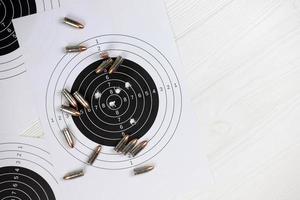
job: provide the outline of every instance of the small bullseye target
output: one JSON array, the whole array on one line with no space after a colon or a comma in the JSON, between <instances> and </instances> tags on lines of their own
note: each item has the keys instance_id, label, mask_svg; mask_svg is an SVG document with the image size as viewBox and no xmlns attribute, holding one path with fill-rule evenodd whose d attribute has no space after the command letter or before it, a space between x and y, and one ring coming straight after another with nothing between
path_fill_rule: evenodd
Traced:
<instances>
[{"instance_id":1,"label":"small bullseye target","mask_svg":"<svg viewBox=\"0 0 300 200\"><path fill-rule=\"evenodd\" d=\"M1 138L3 139L0 144L0 199L5 200L55 200L60 194L56 177L54 174L54 170L52 162L50 161L50 153L43 149L46 147L38 141L31 140L31 141L23 139L19 141L20 138ZM26 143L30 141L30 144Z\"/></svg>"},{"instance_id":2,"label":"small bullseye target","mask_svg":"<svg viewBox=\"0 0 300 200\"><path fill-rule=\"evenodd\" d=\"M0 56L10 53L16 50L19 46L14 29L12 22L12 19L32 14L36 13L37 11L35 0L20 1L10 0L9 1L5 0L0 0Z\"/></svg>"},{"instance_id":3,"label":"small bullseye target","mask_svg":"<svg viewBox=\"0 0 300 200\"><path fill-rule=\"evenodd\" d=\"M15 199L18 200L42 200L40 199L47 200L56 200L55 196L50 186L45 179L35 172L29 169L17 166L9 166L5 167L0 167L0 199L11 200Z\"/></svg>"}]
</instances>

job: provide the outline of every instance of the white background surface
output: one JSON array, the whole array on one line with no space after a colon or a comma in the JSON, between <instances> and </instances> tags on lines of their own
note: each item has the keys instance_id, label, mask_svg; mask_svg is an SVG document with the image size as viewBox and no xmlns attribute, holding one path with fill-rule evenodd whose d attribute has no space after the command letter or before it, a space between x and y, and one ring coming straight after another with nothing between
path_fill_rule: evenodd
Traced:
<instances>
[{"instance_id":1,"label":"white background surface","mask_svg":"<svg viewBox=\"0 0 300 200\"><path fill-rule=\"evenodd\" d=\"M199 131L205 132L208 138L207 145L208 157L215 180L215 187L203 195L196 195L190 199L229 200L295 200L300 199L300 66L300 0L165 0L166 5L177 43L184 65L192 98L201 128Z\"/></svg>"},{"instance_id":2,"label":"white background surface","mask_svg":"<svg viewBox=\"0 0 300 200\"><path fill-rule=\"evenodd\" d=\"M300 114L300 0L165 0L168 13L187 76L192 99L197 113L201 131L207 135L207 150L210 166L215 179L215 186L204 194L195 195L190 199L203 200L300 200L300 128L299 124Z\"/></svg>"}]
</instances>

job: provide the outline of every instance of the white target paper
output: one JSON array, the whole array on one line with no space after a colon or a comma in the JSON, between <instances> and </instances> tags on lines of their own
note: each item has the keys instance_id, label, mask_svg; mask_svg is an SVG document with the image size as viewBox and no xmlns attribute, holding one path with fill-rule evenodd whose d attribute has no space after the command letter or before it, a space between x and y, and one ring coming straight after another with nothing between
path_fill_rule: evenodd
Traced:
<instances>
[{"instance_id":1,"label":"white target paper","mask_svg":"<svg viewBox=\"0 0 300 200\"><path fill-rule=\"evenodd\" d=\"M0 132L1 136L7 135L11 136L15 135L38 136L42 136L42 132L35 109L33 102L31 89L28 85L28 80L24 63L25 63L22 51L19 47L18 39L15 32L12 20L21 17L44 12L64 6L70 5L75 2L72 0L28 0L24 1L7 0L3 1L0 1L0 88L1 94L0 107L1 111L0 118L1 123ZM30 29L25 30L30 32Z\"/></svg>"},{"instance_id":2,"label":"white target paper","mask_svg":"<svg viewBox=\"0 0 300 200\"><path fill-rule=\"evenodd\" d=\"M124 2L115 1L97 1L86 4L77 4L64 9L16 20L14 22L21 45L26 55L27 70L34 90L34 97L47 138L52 147L56 168L61 178L68 172L84 167L91 153L98 143L104 145L101 154L92 166L87 167L85 177L71 181L60 180L67 199L165 199L181 199L196 191L200 192L206 190L211 178L202 146L203 136L197 125L183 80L181 66L162 1L133 0ZM65 88L74 91L79 90L82 94L91 104L92 112L79 108L82 114L78 119L62 113L59 109L62 104L68 104L60 92ZM143 152L134 158L121 155L113 151L113 147L121 138L122 131L141 141L145 139L150 140L149 144ZM101 61L99 54L106 50L112 58L120 55L126 59L116 73L110 75L106 72L97 76L94 71ZM86 28L81 31L65 25L61 21L64 16L74 16L86 24ZM132 169L145 164L155 164L156 169L149 173L138 176L132 176ZM82 53L68 54L64 53L64 46L79 44L88 46L88 50ZM74 149L69 149L61 130L67 127L71 130L76 140Z\"/></svg>"},{"instance_id":3,"label":"white target paper","mask_svg":"<svg viewBox=\"0 0 300 200\"><path fill-rule=\"evenodd\" d=\"M19 46L18 40L12 23L12 19L43 12L60 7L63 2L60 0L28 0L24 1L7 0L3 1L0 1L0 84L1 98L0 103L1 113L0 118L1 122L0 134L1 136L8 135L10 136L23 134L26 135L43 135L38 120L38 116L33 105L31 89L28 85L28 82L24 65L24 58Z\"/></svg>"}]
</instances>

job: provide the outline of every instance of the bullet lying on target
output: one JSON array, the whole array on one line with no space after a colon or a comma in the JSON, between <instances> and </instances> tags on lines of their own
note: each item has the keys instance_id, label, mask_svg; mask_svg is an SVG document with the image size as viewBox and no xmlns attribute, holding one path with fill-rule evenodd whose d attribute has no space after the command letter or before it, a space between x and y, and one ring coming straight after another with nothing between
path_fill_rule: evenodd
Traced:
<instances>
[{"instance_id":1,"label":"bullet lying on target","mask_svg":"<svg viewBox=\"0 0 300 200\"><path fill-rule=\"evenodd\" d=\"M72 134L68 128L64 128L63 131L63 133L68 145L70 146L68 147L74 148L75 145Z\"/></svg>"},{"instance_id":2,"label":"bullet lying on target","mask_svg":"<svg viewBox=\"0 0 300 200\"><path fill-rule=\"evenodd\" d=\"M62 92L62 93L66 99L67 99L71 106L72 105L77 111L78 107L77 103L75 99L72 95L71 95L67 89L64 89Z\"/></svg>"},{"instance_id":3,"label":"bullet lying on target","mask_svg":"<svg viewBox=\"0 0 300 200\"><path fill-rule=\"evenodd\" d=\"M129 139L129 136L128 135L124 135L123 137L114 149L116 152L120 152L123 151L123 150L127 143Z\"/></svg>"},{"instance_id":4,"label":"bullet lying on target","mask_svg":"<svg viewBox=\"0 0 300 200\"><path fill-rule=\"evenodd\" d=\"M149 141L144 140L146 141L143 141L137 144L130 152L130 154L134 157L137 155L147 146L148 142Z\"/></svg>"},{"instance_id":5,"label":"bullet lying on target","mask_svg":"<svg viewBox=\"0 0 300 200\"><path fill-rule=\"evenodd\" d=\"M65 49L67 53L73 53L82 52L87 50L87 47L83 46L67 46Z\"/></svg>"},{"instance_id":6,"label":"bullet lying on target","mask_svg":"<svg viewBox=\"0 0 300 200\"><path fill-rule=\"evenodd\" d=\"M91 108L89 104L84 98L78 91L77 91L73 93L74 98L89 112L91 111Z\"/></svg>"},{"instance_id":7,"label":"bullet lying on target","mask_svg":"<svg viewBox=\"0 0 300 200\"><path fill-rule=\"evenodd\" d=\"M94 151L90 158L89 157L88 163L89 165L93 165L93 164L97 158L100 153L100 152L102 148L101 144L100 146L99 144L96 149Z\"/></svg>"},{"instance_id":8,"label":"bullet lying on target","mask_svg":"<svg viewBox=\"0 0 300 200\"><path fill-rule=\"evenodd\" d=\"M105 69L111 66L113 62L113 59L111 58L109 58L103 61L102 62L96 69L95 72L98 74L102 73Z\"/></svg>"},{"instance_id":9,"label":"bullet lying on target","mask_svg":"<svg viewBox=\"0 0 300 200\"><path fill-rule=\"evenodd\" d=\"M65 180L70 180L84 176L84 170L78 170L80 171L76 171L69 173L62 178Z\"/></svg>"},{"instance_id":10,"label":"bullet lying on target","mask_svg":"<svg viewBox=\"0 0 300 200\"><path fill-rule=\"evenodd\" d=\"M126 155L134 148L138 141L137 139L134 139L132 140L126 145L122 151L123 154Z\"/></svg>"},{"instance_id":11,"label":"bullet lying on target","mask_svg":"<svg viewBox=\"0 0 300 200\"><path fill-rule=\"evenodd\" d=\"M138 175L146 173L152 171L154 169L154 165L146 165L148 166L144 166L136 168L132 171L134 171L134 175Z\"/></svg>"},{"instance_id":12,"label":"bullet lying on target","mask_svg":"<svg viewBox=\"0 0 300 200\"><path fill-rule=\"evenodd\" d=\"M71 19L67 17L64 18L64 23L71 26L75 28L82 29L84 28L84 25L81 23L75 20Z\"/></svg>"},{"instance_id":13,"label":"bullet lying on target","mask_svg":"<svg viewBox=\"0 0 300 200\"><path fill-rule=\"evenodd\" d=\"M109 69L108 73L111 74L117 71L117 70L124 60L121 56L118 56L115 60L111 67Z\"/></svg>"},{"instance_id":14,"label":"bullet lying on target","mask_svg":"<svg viewBox=\"0 0 300 200\"><path fill-rule=\"evenodd\" d=\"M63 105L62 105L60 109L61 111L76 117L78 117L82 114L80 112L73 108Z\"/></svg>"}]
</instances>

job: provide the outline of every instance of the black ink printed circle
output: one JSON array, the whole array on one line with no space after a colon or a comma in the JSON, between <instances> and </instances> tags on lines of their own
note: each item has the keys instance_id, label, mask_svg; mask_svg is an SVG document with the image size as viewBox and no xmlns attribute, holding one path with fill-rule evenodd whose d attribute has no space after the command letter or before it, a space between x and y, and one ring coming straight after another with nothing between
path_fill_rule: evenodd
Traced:
<instances>
[{"instance_id":1,"label":"black ink printed circle","mask_svg":"<svg viewBox=\"0 0 300 200\"><path fill-rule=\"evenodd\" d=\"M103 60L99 60L91 64L80 73L76 79L72 87L72 92L79 91L90 104L92 109L91 113L80 107L82 115L79 117L73 117L74 122L80 131L89 139L97 143L108 146L115 146L122 137L122 132L131 135L131 138L141 138L150 129L154 122L158 112L159 102L159 98L157 92L157 88L153 80L147 71L135 62L129 60L125 60L115 73L111 74L105 72L99 75L95 73L95 70Z\"/></svg>"},{"instance_id":2,"label":"black ink printed circle","mask_svg":"<svg viewBox=\"0 0 300 200\"><path fill-rule=\"evenodd\" d=\"M0 0L0 56L2 56L12 52L16 50L19 46L14 29L12 22L12 19L36 13L37 11L35 0Z\"/></svg>"},{"instance_id":3,"label":"black ink printed circle","mask_svg":"<svg viewBox=\"0 0 300 200\"><path fill-rule=\"evenodd\" d=\"M9 167L4 167L0 168L0 199L11 200L56 200L55 196L50 186L45 179L35 172L29 169L21 167L11 166L7 166Z\"/></svg>"}]
</instances>

